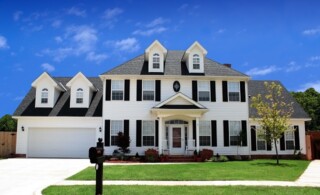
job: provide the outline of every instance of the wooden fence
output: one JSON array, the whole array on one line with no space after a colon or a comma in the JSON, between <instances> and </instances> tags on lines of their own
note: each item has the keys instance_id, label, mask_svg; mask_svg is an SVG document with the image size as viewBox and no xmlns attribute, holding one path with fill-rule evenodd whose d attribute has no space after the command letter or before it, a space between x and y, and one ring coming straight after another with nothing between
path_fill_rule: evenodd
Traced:
<instances>
[{"instance_id":1,"label":"wooden fence","mask_svg":"<svg viewBox=\"0 0 320 195\"><path fill-rule=\"evenodd\" d=\"M14 156L16 148L16 132L0 132L0 157L9 157Z\"/></svg>"}]
</instances>

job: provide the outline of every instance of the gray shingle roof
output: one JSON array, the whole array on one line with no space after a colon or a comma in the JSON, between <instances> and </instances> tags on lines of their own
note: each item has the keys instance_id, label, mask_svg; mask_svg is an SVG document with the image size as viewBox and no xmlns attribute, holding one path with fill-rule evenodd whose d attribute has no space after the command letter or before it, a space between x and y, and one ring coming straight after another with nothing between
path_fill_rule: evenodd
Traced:
<instances>
[{"instance_id":1,"label":"gray shingle roof","mask_svg":"<svg viewBox=\"0 0 320 195\"><path fill-rule=\"evenodd\" d=\"M148 62L146 62L144 58L144 54L141 55L118 66L113 69L102 74L103 75L144 75L148 74L169 75L194 75L215 76L227 76L244 77L248 77L248 76L231 68L225 66L207 58L204 59L204 74L193 74L189 73L187 68L185 62L181 62L186 51L169 50L166 57L164 67L164 73L148 73Z\"/></svg>"},{"instance_id":2,"label":"gray shingle roof","mask_svg":"<svg viewBox=\"0 0 320 195\"><path fill-rule=\"evenodd\" d=\"M99 91L95 92L92 100L90 104L89 108L70 108L70 89L67 88L66 85L73 77L52 77L58 83L62 82L60 83L68 90L61 93L54 107L52 108L35 108L35 100L36 92L35 88L31 88L26 96L16 110L13 115L16 116L84 116L89 117L98 116L96 117L102 116L102 92L103 92L101 79L97 77L88 78L92 83Z\"/></svg>"},{"instance_id":3,"label":"gray shingle roof","mask_svg":"<svg viewBox=\"0 0 320 195\"><path fill-rule=\"evenodd\" d=\"M310 118L308 115L300 105L286 89L282 84L282 83L278 81L254 80L250 80L248 84L248 95L252 97L257 95L260 94L263 96L268 93L264 84L266 82L275 82L276 84L280 84L283 88L284 89L282 94L284 97L286 102L289 103L293 102L293 109L294 111L291 117L292 118L304 118L302 119ZM257 114L256 109L250 107L249 110L249 117L252 118L253 118L257 117ZM249 104L251 105L251 100L249 100Z\"/></svg>"}]
</instances>

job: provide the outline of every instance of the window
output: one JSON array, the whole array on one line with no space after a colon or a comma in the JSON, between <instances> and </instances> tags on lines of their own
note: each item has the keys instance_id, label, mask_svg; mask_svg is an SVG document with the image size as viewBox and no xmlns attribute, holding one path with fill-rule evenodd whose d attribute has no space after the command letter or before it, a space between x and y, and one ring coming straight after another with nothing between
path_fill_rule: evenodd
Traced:
<instances>
[{"instance_id":1,"label":"window","mask_svg":"<svg viewBox=\"0 0 320 195\"><path fill-rule=\"evenodd\" d=\"M200 58L198 54L194 54L193 57L193 69L200 69Z\"/></svg>"},{"instance_id":2,"label":"window","mask_svg":"<svg viewBox=\"0 0 320 195\"><path fill-rule=\"evenodd\" d=\"M286 131L285 134L285 142L286 150L294 150L294 131Z\"/></svg>"},{"instance_id":3,"label":"window","mask_svg":"<svg viewBox=\"0 0 320 195\"><path fill-rule=\"evenodd\" d=\"M200 121L199 126L199 142L200 146L211 146L211 122L209 121Z\"/></svg>"},{"instance_id":4,"label":"window","mask_svg":"<svg viewBox=\"0 0 320 195\"><path fill-rule=\"evenodd\" d=\"M240 83L238 82L228 82L228 89L229 97L229 101L240 101Z\"/></svg>"},{"instance_id":5,"label":"window","mask_svg":"<svg viewBox=\"0 0 320 195\"><path fill-rule=\"evenodd\" d=\"M154 100L155 92L155 83L154 81L144 80L142 85L143 91L143 100Z\"/></svg>"},{"instance_id":6,"label":"window","mask_svg":"<svg viewBox=\"0 0 320 195\"><path fill-rule=\"evenodd\" d=\"M124 81L122 80L112 80L112 87L111 85L112 91L112 100L123 100L124 94Z\"/></svg>"},{"instance_id":7,"label":"window","mask_svg":"<svg viewBox=\"0 0 320 195\"><path fill-rule=\"evenodd\" d=\"M158 53L154 53L156 54L153 54L153 68L155 69L159 69L160 67L160 55Z\"/></svg>"},{"instance_id":8,"label":"window","mask_svg":"<svg viewBox=\"0 0 320 195\"><path fill-rule=\"evenodd\" d=\"M110 121L110 126L111 144L112 146L116 146L117 144L117 137L119 132L123 132L123 121L119 120L114 120Z\"/></svg>"},{"instance_id":9,"label":"window","mask_svg":"<svg viewBox=\"0 0 320 195\"><path fill-rule=\"evenodd\" d=\"M239 144L241 126L241 122L239 121L230 121L229 124L229 128L230 142L230 146L238 146Z\"/></svg>"},{"instance_id":10,"label":"window","mask_svg":"<svg viewBox=\"0 0 320 195\"><path fill-rule=\"evenodd\" d=\"M198 85L199 101L210 101L210 83L207 81L198 81Z\"/></svg>"},{"instance_id":11,"label":"window","mask_svg":"<svg viewBox=\"0 0 320 195\"><path fill-rule=\"evenodd\" d=\"M41 97L41 103L43 104L47 104L48 102L48 90L49 89L45 88L43 90L42 88Z\"/></svg>"},{"instance_id":12,"label":"window","mask_svg":"<svg viewBox=\"0 0 320 195\"><path fill-rule=\"evenodd\" d=\"M143 121L142 138L143 142L143 146L154 146L155 144L155 122L153 121Z\"/></svg>"},{"instance_id":13,"label":"window","mask_svg":"<svg viewBox=\"0 0 320 195\"><path fill-rule=\"evenodd\" d=\"M257 127L256 136L257 134L257 150L266 150L266 139L265 141L264 136L266 136L266 131L262 129L257 129L260 127Z\"/></svg>"},{"instance_id":14,"label":"window","mask_svg":"<svg viewBox=\"0 0 320 195\"><path fill-rule=\"evenodd\" d=\"M76 103L78 104L82 104L83 102L83 90L84 89L80 88L78 90L77 88L76 97Z\"/></svg>"}]
</instances>

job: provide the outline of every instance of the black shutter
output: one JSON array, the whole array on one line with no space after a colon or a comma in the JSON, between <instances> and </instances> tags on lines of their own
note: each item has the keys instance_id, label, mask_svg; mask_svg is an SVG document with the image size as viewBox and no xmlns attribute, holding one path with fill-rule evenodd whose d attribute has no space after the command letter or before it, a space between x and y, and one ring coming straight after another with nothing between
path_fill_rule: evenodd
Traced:
<instances>
[{"instance_id":1,"label":"black shutter","mask_svg":"<svg viewBox=\"0 0 320 195\"><path fill-rule=\"evenodd\" d=\"M246 82L242 81L240 83L240 90L241 98L241 102L246 102L246 94L245 87L245 83Z\"/></svg>"},{"instance_id":2,"label":"black shutter","mask_svg":"<svg viewBox=\"0 0 320 195\"><path fill-rule=\"evenodd\" d=\"M252 151L256 151L256 126L251 126L251 149Z\"/></svg>"},{"instance_id":3,"label":"black shutter","mask_svg":"<svg viewBox=\"0 0 320 195\"><path fill-rule=\"evenodd\" d=\"M267 128L266 132L267 144L267 151L271 151L272 149L272 144L271 146L272 143L270 139L270 132Z\"/></svg>"},{"instance_id":4,"label":"black shutter","mask_svg":"<svg viewBox=\"0 0 320 195\"><path fill-rule=\"evenodd\" d=\"M159 145L159 141L158 143L159 139L159 123L157 119L155 122L155 145L156 147Z\"/></svg>"},{"instance_id":5,"label":"black shutter","mask_svg":"<svg viewBox=\"0 0 320 195\"><path fill-rule=\"evenodd\" d=\"M142 121L141 120L137 120L136 123L136 145L137 147L141 147L142 130L141 127L142 127L141 125Z\"/></svg>"},{"instance_id":6,"label":"black shutter","mask_svg":"<svg viewBox=\"0 0 320 195\"><path fill-rule=\"evenodd\" d=\"M224 134L224 146L229 146L229 124L228 120L224 120L223 122Z\"/></svg>"},{"instance_id":7,"label":"black shutter","mask_svg":"<svg viewBox=\"0 0 320 195\"><path fill-rule=\"evenodd\" d=\"M129 136L129 120L124 120L124 136L130 137Z\"/></svg>"},{"instance_id":8,"label":"black shutter","mask_svg":"<svg viewBox=\"0 0 320 195\"><path fill-rule=\"evenodd\" d=\"M155 83L155 101L161 101L161 81L160 80L156 80Z\"/></svg>"},{"instance_id":9,"label":"black shutter","mask_svg":"<svg viewBox=\"0 0 320 195\"><path fill-rule=\"evenodd\" d=\"M213 148L215 146L217 146L217 125L216 120L211 120L211 134L212 144Z\"/></svg>"},{"instance_id":10,"label":"black shutter","mask_svg":"<svg viewBox=\"0 0 320 195\"><path fill-rule=\"evenodd\" d=\"M136 98L137 96L137 101L141 101L142 99L142 80L137 80L137 91Z\"/></svg>"},{"instance_id":11,"label":"black shutter","mask_svg":"<svg viewBox=\"0 0 320 195\"><path fill-rule=\"evenodd\" d=\"M195 146L197 146L196 139L197 141L196 136L197 136L196 133L196 120L193 120L193 124L192 122L193 126L193 138L195 142Z\"/></svg>"},{"instance_id":12,"label":"black shutter","mask_svg":"<svg viewBox=\"0 0 320 195\"><path fill-rule=\"evenodd\" d=\"M242 123L242 135L241 133L242 146L247 146L247 121L243 120Z\"/></svg>"},{"instance_id":13,"label":"black shutter","mask_svg":"<svg viewBox=\"0 0 320 195\"><path fill-rule=\"evenodd\" d=\"M227 81L222 81L222 86L223 98L223 102L228 102L228 85Z\"/></svg>"},{"instance_id":14,"label":"black shutter","mask_svg":"<svg viewBox=\"0 0 320 195\"><path fill-rule=\"evenodd\" d=\"M295 141L295 148L296 150L300 150L300 146L299 131L299 126L294 126L295 132L294 131Z\"/></svg>"},{"instance_id":15,"label":"black shutter","mask_svg":"<svg viewBox=\"0 0 320 195\"><path fill-rule=\"evenodd\" d=\"M193 80L192 83L192 98L194 101L198 101L198 94L197 81Z\"/></svg>"},{"instance_id":16,"label":"black shutter","mask_svg":"<svg viewBox=\"0 0 320 195\"><path fill-rule=\"evenodd\" d=\"M210 85L211 97L211 102L216 102L216 92L215 81L210 81Z\"/></svg>"},{"instance_id":17,"label":"black shutter","mask_svg":"<svg viewBox=\"0 0 320 195\"><path fill-rule=\"evenodd\" d=\"M125 101L129 101L130 99L130 80L125 80L125 89L124 87L125 90L124 95L124 99Z\"/></svg>"},{"instance_id":18,"label":"black shutter","mask_svg":"<svg viewBox=\"0 0 320 195\"><path fill-rule=\"evenodd\" d=\"M282 135L280 139L280 150L285 150L285 137L283 132Z\"/></svg>"},{"instance_id":19,"label":"black shutter","mask_svg":"<svg viewBox=\"0 0 320 195\"><path fill-rule=\"evenodd\" d=\"M110 146L110 120L105 120L105 136L104 143L105 141L105 146Z\"/></svg>"},{"instance_id":20,"label":"black shutter","mask_svg":"<svg viewBox=\"0 0 320 195\"><path fill-rule=\"evenodd\" d=\"M106 90L105 99L106 101L110 101L111 99L111 81L112 80L108 79L106 81Z\"/></svg>"}]
</instances>

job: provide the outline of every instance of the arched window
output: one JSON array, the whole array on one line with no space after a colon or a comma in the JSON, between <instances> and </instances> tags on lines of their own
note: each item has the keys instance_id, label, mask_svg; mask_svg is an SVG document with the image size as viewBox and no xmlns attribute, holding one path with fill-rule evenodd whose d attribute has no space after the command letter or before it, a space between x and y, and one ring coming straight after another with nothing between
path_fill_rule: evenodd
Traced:
<instances>
[{"instance_id":1,"label":"arched window","mask_svg":"<svg viewBox=\"0 0 320 195\"><path fill-rule=\"evenodd\" d=\"M44 104L48 103L48 90L49 89L46 88L42 89L41 96L41 103Z\"/></svg>"},{"instance_id":2,"label":"arched window","mask_svg":"<svg viewBox=\"0 0 320 195\"><path fill-rule=\"evenodd\" d=\"M82 88L78 88L76 94L76 103L78 104L82 104L83 102L83 89Z\"/></svg>"},{"instance_id":3,"label":"arched window","mask_svg":"<svg viewBox=\"0 0 320 195\"><path fill-rule=\"evenodd\" d=\"M160 67L160 55L158 53L154 53L156 54L153 54L153 68L155 69L159 69Z\"/></svg>"},{"instance_id":4,"label":"arched window","mask_svg":"<svg viewBox=\"0 0 320 195\"><path fill-rule=\"evenodd\" d=\"M193 69L200 69L200 58L198 54L194 54L193 57Z\"/></svg>"}]
</instances>

